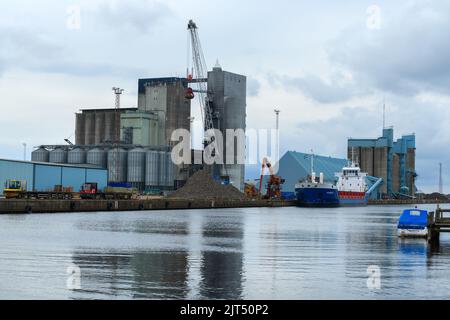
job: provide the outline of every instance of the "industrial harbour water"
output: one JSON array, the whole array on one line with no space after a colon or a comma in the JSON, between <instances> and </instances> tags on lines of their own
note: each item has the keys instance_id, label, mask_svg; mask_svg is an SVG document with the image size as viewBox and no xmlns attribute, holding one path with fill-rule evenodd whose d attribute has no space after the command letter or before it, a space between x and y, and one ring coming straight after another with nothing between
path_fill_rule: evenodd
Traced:
<instances>
[{"instance_id":1,"label":"industrial harbour water","mask_svg":"<svg viewBox=\"0 0 450 320\"><path fill-rule=\"evenodd\" d=\"M396 234L396 222L405 206L370 206L361 208L310 209L293 207L196 210L37 214L0 214L0 298L5 299L202 299L450 299L450 236L442 234L440 247L431 249L424 240L399 240ZM381 289L368 289L368 266L379 266L381 273ZM68 288L69 268L80 267L80 289ZM436 205L422 205L418 207L434 210Z\"/></svg>"}]
</instances>

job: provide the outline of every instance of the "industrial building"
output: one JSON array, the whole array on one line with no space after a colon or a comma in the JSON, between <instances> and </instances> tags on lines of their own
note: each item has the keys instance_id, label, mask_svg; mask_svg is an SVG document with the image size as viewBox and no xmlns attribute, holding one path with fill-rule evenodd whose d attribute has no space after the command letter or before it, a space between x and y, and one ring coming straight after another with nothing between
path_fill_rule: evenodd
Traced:
<instances>
[{"instance_id":1,"label":"industrial building","mask_svg":"<svg viewBox=\"0 0 450 320\"><path fill-rule=\"evenodd\" d=\"M159 145L158 130L158 115L150 112L128 111L129 112L122 113L120 121L121 125L121 133L122 141L126 144L140 145L147 146L154 146Z\"/></svg>"},{"instance_id":2,"label":"industrial building","mask_svg":"<svg viewBox=\"0 0 450 320\"><path fill-rule=\"evenodd\" d=\"M149 113L157 116L156 135L156 145L160 145L169 146L174 144L170 141L172 132L177 129L183 129L190 130L191 101L186 99L185 95L188 84L187 80L182 78L152 78L150 79L139 79L138 84L138 108L141 113Z\"/></svg>"},{"instance_id":3,"label":"industrial building","mask_svg":"<svg viewBox=\"0 0 450 320\"><path fill-rule=\"evenodd\" d=\"M21 161L0 159L0 194L3 194L4 187L7 180L15 180L26 181L27 187L27 191L52 191L58 185L65 187L71 187L75 192L79 191L82 185L87 182L96 182L100 190L107 186L107 170L90 165L53 164L33 161Z\"/></svg>"},{"instance_id":4,"label":"industrial building","mask_svg":"<svg viewBox=\"0 0 450 320\"><path fill-rule=\"evenodd\" d=\"M295 186L298 182L306 179L310 175L312 169L316 174L323 173L325 181L333 182L336 181L335 174L341 171L343 167L347 166L350 163L348 159L335 158L327 156L315 155L292 151L288 151L283 155L278 163L278 171L276 174L285 179L285 183L282 186L283 195L288 198L292 197L295 191ZM380 184L379 177L368 176L366 179L366 183L369 189L376 183ZM380 196L378 186L371 194L371 198L377 198ZM267 183L267 178L266 176L263 183Z\"/></svg>"},{"instance_id":5,"label":"industrial building","mask_svg":"<svg viewBox=\"0 0 450 320\"><path fill-rule=\"evenodd\" d=\"M32 152L32 161L36 161L42 163L51 163L66 164L72 166L93 166L102 168L107 171L107 181L110 183L129 183L133 187L142 192L143 191L158 193L165 190L169 190L173 189L176 178L175 166L171 160L171 154L168 147L146 147L134 145L122 145L118 148L106 145L90 146L75 146L68 145L64 146L42 146ZM115 153L118 157L118 162L114 161Z\"/></svg>"},{"instance_id":6,"label":"industrial building","mask_svg":"<svg viewBox=\"0 0 450 320\"><path fill-rule=\"evenodd\" d=\"M220 65L216 64L212 71L208 72L208 97L213 117L214 128L218 129L222 132L224 140L226 137L226 129L241 129L245 131L246 127L246 77L241 75L225 71L223 71ZM216 166L215 175L228 176L231 184L242 191L244 187L245 168L245 164L238 164L238 150L245 154L245 141L239 141L234 137L234 144L231 140L224 143L223 155L227 155L227 148L234 147L234 159L233 164L229 164Z\"/></svg>"},{"instance_id":7,"label":"industrial building","mask_svg":"<svg viewBox=\"0 0 450 320\"><path fill-rule=\"evenodd\" d=\"M172 144L170 140L173 131L180 128L190 130L190 124L191 102L184 97L187 86L187 80L180 78L152 78L152 79L138 79L138 108L102 109L83 109L76 113L75 124L75 144L52 146L43 145L32 153L32 158L47 162L74 163L97 165L108 169L108 182L113 183L128 183L139 190L158 193L162 191L174 189L175 181L188 178L181 173L181 169L173 165L170 152ZM57 159L54 155L58 153L62 155Z\"/></svg>"},{"instance_id":8,"label":"industrial building","mask_svg":"<svg viewBox=\"0 0 450 320\"><path fill-rule=\"evenodd\" d=\"M104 143L110 143L119 140L117 136L118 131L116 127L119 122L117 118L123 114L129 112L133 112L137 110L136 108L123 108L116 113L116 109L83 109L79 112L75 114L75 144L80 146L87 145L96 145Z\"/></svg>"},{"instance_id":9,"label":"industrial building","mask_svg":"<svg viewBox=\"0 0 450 320\"><path fill-rule=\"evenodd\" d=\"M381 187L380 191L383 197L414 197L416 191L415 182L416 175L415 166L415 155L416 151L414 134L404 136L396 141L394 141L394 128L384 128L382 137L371 139L356 139L350 138L348 141L348 155L349 159L355 159L360 165L361 169L370 175L382 178L385 182Z\"/></svg>"},{"instance_id":10,"label":"industrial building","mask_svg":"<svg viewBox=\"0 0 450 320\"><path fill-rule=\"evenodd\" d=\"M190 82L196 82L183 78L151 78L138 80L138 108L81 109L75 116L75 144L67 140L67 145L42 145L32 152L32 161L73 165L94 165L108 170L108 183L128 183L142 192L158 193L172 190L183 183L194 170L180 166L175 166L171 159L171 149L176 142L170 142L172 133L176 129L190 130L191 100L185 97ZM203 81L208 82L207 98L214 114L214 127L222 131L225 137L226 129L245 129L246 107L246 77L221 70L221 66L216 66ZM232 184L242 190L244 183L244 164L230 164L225 167L223 165L215 166L216 175L229 177ZM241 148L245 151L245 140L240 147L235 140L235 161L237 157L237 148Z\"/></svg>"}]
</instances>

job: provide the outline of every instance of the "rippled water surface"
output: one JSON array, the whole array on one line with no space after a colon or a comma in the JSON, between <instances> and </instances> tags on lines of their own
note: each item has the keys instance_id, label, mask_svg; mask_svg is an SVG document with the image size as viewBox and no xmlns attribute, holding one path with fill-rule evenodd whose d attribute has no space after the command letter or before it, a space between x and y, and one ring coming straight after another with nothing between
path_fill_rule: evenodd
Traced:
<instances>
[{"instance_id":1,"label":"rippled water surface","mask_svg":"<svg viewBox=\"0 0 450 320\"><path fill-rule=\"evenodd\" d=\"M403 208L396 206L372 206L365 208L310 209L296 208L266 208L169 211L10 215L0 215L0 298L7 299L279 299L406 299L450 298L450 236L442 235L440 248L430 248L424 240L400 241L396 235L396 222ZM381 273L381 290L370 290L367 285L367 267L377 265ZM80 270L80 282L76 281L77 270ZM435 209L430 206L422 208Z\"/></svg>"}]
</instances>

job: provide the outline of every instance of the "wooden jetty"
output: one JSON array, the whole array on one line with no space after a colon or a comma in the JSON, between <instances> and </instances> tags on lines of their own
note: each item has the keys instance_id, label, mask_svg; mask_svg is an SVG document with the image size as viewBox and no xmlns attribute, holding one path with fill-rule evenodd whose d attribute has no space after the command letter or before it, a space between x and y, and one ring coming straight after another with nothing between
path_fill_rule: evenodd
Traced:
<instances>
[{"instance_id":1,"label":"wooden jetty","mask_svg":"<svg viewBox=\"0 0 450 320\"><path fill-rule=\"evenodd\" d=\"M441 232L450 232L450 209L442 209L438 206L435 212L429 212L428 219L428 241L434 243L439 243L440 235Z\"/></svg>"}]
</instances>

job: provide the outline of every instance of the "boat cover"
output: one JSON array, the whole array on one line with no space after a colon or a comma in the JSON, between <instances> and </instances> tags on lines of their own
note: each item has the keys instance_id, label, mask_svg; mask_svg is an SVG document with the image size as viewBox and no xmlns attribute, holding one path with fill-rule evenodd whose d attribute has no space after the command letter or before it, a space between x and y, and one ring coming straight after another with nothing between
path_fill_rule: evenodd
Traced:
<instances>
[{"instance_id":1,"label":"boat cover","mask_svg":"<svg viewBox=\"0 0 450 320\"><path fill-rule=\"evenodd\" d=\"M410 209L408 209L403 211L403 213L400 218L398 224L398 228L401 229L423 229L427 227L428 213L426 210Z\"/></svg>"}]
</instances>

